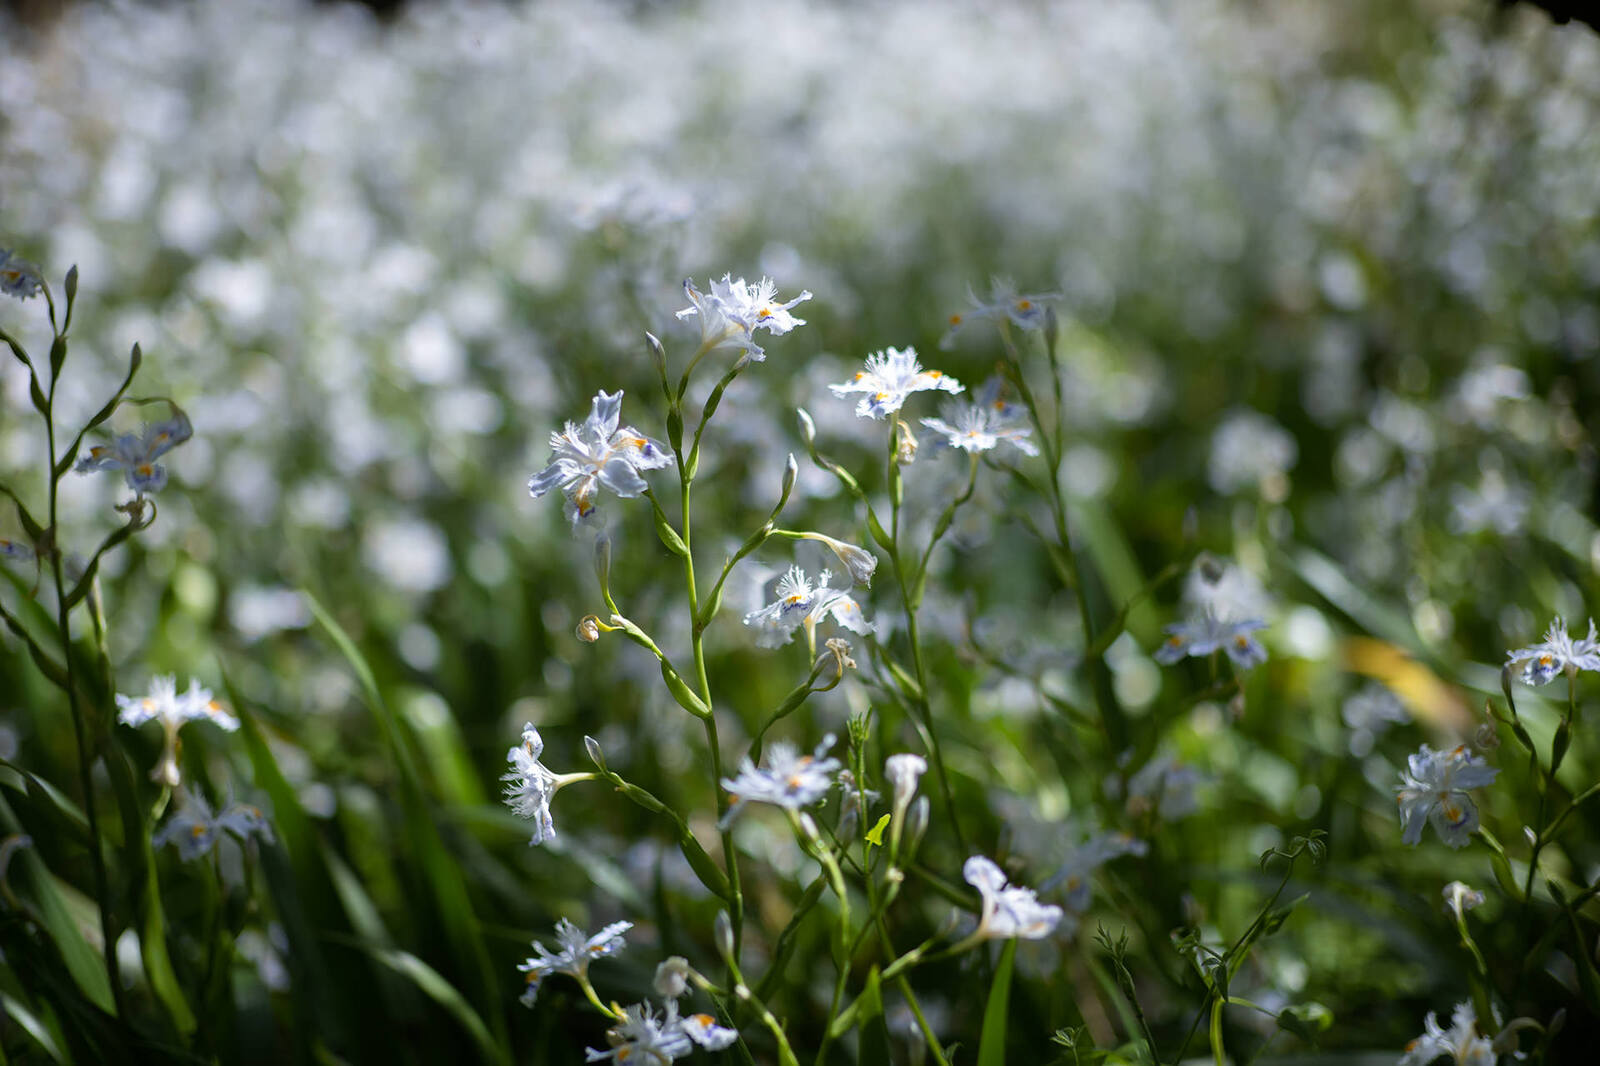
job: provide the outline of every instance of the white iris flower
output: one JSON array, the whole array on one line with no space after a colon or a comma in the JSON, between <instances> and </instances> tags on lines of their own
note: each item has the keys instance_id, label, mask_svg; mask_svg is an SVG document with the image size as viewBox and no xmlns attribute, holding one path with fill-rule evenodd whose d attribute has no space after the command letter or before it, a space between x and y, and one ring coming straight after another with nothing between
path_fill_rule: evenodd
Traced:
<instances>
[{"instance_id":1,"label":"white iris flower","mask_svg":"<svg viewBox=\"0 0 1600 1066\"><path fill-rule=\"evenodd\" d=\"M566 513L574 526L596 513L595 498L601 485L623 498L639 497L649 486L639 473L669 466L674 460L662 445L631 428L619 426L622 391L614 393L599 392L593 399L591 413L581 426L568 421L562 432L551 432L552 459L547 467L528 481L529 493L537 499L558 486L566 496Z\"/></svg>"},{"instance_id":2,"label":"white iris flower","mask_svg":"<svg viewBox=\"0 0 1600 1066\"><path fill-rule=\"evenodd\" d=\"M273 835L263 812L256 806L240 803L229 803L220 814L214 814L201 795L186 795L183 806L152 837L152 848L160 849L170 842L175 844L182 860L189 861L209 853L223 831L231 832L242 841L253 836L272 842Z\"/></svg>"},{"instance_id":3,"label":"white iris flower","mask_svg":"<svg viewBox=\"0 0 1600 1066\"><path fill-rule=\"evenodd\" d=\"M1452 1066L1495 1066L1498 1057L1493 1049L1491 1040L1479 1032L1474 1008L1470 1002L1462 1002L1454 1008L1451 1028L1445 1029L1438 1024L1435 1013L1431 1012L1426 1017L1424 1034L1408 1044L1396 1066L1427 1066L1443 1056Z\"/></svg>"},{"instance_id":4,"label":"white iris flower","mask_svg":"<svg viewBox=\"0 0 1600 1066\"><path fill-rule=\"evenodd\" d=\"M532 945L537 954L517 966L525 975L525 986L519 1002L533 1007L540 984L550 974L567 974L581 981L587 981L587 971L591 960L618 954L626 945L622 935L632 928L631 922L621 921L606 926L594 936L590 936L564 917L557 923L556 932L559 950L553 952L536 940Z\"/></svg>"},{"instance_id":5,"label":"white iris flower","mask_svg":"<svg viewBox=\"0 0 1600 1066\"><path fill-rule=\"evenodd\" d=\"M177 787L180 781L178 762L180 748L179 731L190 721L208 721L229 732L239 729L239 722L216 701L210 691L194 680L184 693L178 694L174 675L162 675L152 679L148 694L141 697L131 697L118 694L115 698L119 709L118 722L135 727L152 720L160 721L164 731L164 746L162 755L151 775L152 779L171 787Z\"/></svg>"},{"instance_id":6,"label":"white iris flower","mask_svg":"<svg viewBox=\"0 0 1600 1066\"><path fill-rule=\"evenodd\" d=\"M1252 635L1252 631L1266 627L1266 623L1258 619L1227 620L1207 612L1195 618L1164 627L1169 636L1153 656L1158 663L1169 665L1186 656L1205 657L1221 649L1239 669L1250 669L1266 661L1268 652Z\"/></svg>"},{"instance_id":7,"label":"white iris flower","mask_svg":"<svg viewBox=\"0 0 1600 1066\"><path fill-rule=\"evenodd\" d=\"M736 1030L716 1025L713 1017L706 1014L695 1014L680 1018L676 1002L669 999L659 1014L647 1000L625 1008L619 1008L619 1022L606 1032L609 1050L586 1049L586 1062L610 1060L620 1063L642 1063L651 1066L663 1066L691 1053L696 1045L708 1050L722 1050L738 1039Z\"/></svg>"},{"instance_id":8,"label":"white iris flower","mask_svg":"<svg viewBox=\"0 0 1600 1066\"><path fill-rule=\"evenodd\" d=\"M1408 769L1401 774L1401 784L1396 793L1404 830L1403 842L1414 845L1420 843L1424 823L1431 821L1443 841L1452 848L1464 847L1479 824L1478 810L1466 790L1484 787L1492 782L1500 770L1486 765L1462 745L1445 752L1435 751L1425 744L1408 759Z\"/></svg>"},{"instance_id":9,"label":"white iris flower","mask_svg":"<svg viewBox=\"0 0 1600 1066\"><path fill-rule=\"evenodd\" d=\"M139 496L159 491L167 484L168 476L165 467L156 461L168 451L190 439L193 432L191 423L183 412L176 411L171 418L146 426L140 434L125 434L117 436L111 445L97 445L90 448L87 454L79 458L74 468L78 474L107 470L122 470L127 484Z\"/></svg>"},{"instance_id":10,"label":"white iris flower","mask_svg":"<svg viewBox=\"0 0 1600 1066\"><path fill-rule=\"evenodd\" d=\"M684 281L684 292L692 305L677 312L679 320L694 317L699 318L702 334L702 347L707 350L725 346L737 347L747 352L749 360L759 362L765 359L765 352L754 340L755 330L763 329L774 335L783 335L806 322L790 314L790 308L813 297L808 290L788 302L778 302L775 281L764 276L757 285L748 285L743 278L735 280L727 273L720 281L712 281L709 294L702 293L689 278Z\"/></svg>"},{"instance_id":11,"label":"white iris flower","mask_svg":"<svg viewBox=\"0 0 1600 1066\"><path fill-rule=\"evenodd\" d=\"M816 624L827 619L858 634L867 635L876 631L865 619L859 603L843 589L829 587L831 572L823 570L814 585L799 566L791 566L776 587L776 601L744 615L744 624L757 629L757 644L762 647L775 648L789 643L795 630L803 625L814 638Z\"/></svg>"},{"instance_id":12,"label":"white iris flower","mask_svg":"<svg viewBox=\"0 0 1600 1066\"><path fill-rule=\"evenodd\" d=\"M922 418L920 423L939 434L939 444L973 453L990 451L1003 441L1011 444L1026 455L1038 456L1038 447L1030 440L1031 430L1026 424L1026 415L1021 407L1003 399L1001 379L991 378L979 389L970 402L951 400L941 406L941 418Z\"/></svg>"},{"instance_id":13,"label":"white iris flower","mask_svg":"<svg viewBox=\"0 0 1600 1066\"><path fill-rule=\"evenodd\" d=\"M1590 619L1587 637L1575 640L1568 635L1563 619L1556 617L1541 643L1507 653L1507 666L1512 668L1521 665L1523 682L1532 685L1545 685L1563 672L1573 679L1579 670L1600 671L1600 639L1594 621Z\"/></svg>"},{"instance_id":14,"label":"white iris flower","mask_svg":"<svg viewBox=\"0 0 1600 1066\"><path fill-rule=\"evenodd\" d=\"M833 734L827 734L810 755L802 755L794 745L781 741L771 744L764 769L758 767L745 755L737 777L723 779L721 783L731 796L730 806L722 821L723 828L750 802L766 803L796 812L824 799L842 765L838 759L824 757L837 740Z\"/></svg>"},{"instance_id":15,"label":"white iris flower","mask_svg":"<svg viewBox=\"0 0 1600 1066\"><path fill-rule=\"evenodd\" d=\"M954 394L965 390L961 383L937 370L924 370L918 361L914 347L901 350L891 347L866 357L865 367L844 384L831 384L828 388L838 397L864 392L856 407L857 416L881 420L898 411L911 393L919 391L938 390Z\"/></svg>"},{"instance_id":16,"label":"white iris flower","mask_svg":"<svg viewBox=\"0 0 1600 1066\"><path fill-rule=\"evenodd\" d=\"M978 927L968 939L973 942L990 939L1041 939L1052 933L1065 914L1060 906L1039 903L1035 891L1008 883L1006 875L991 859L975 854L964 863L963 874L966 881L978 889L982 898L982 908Z\"/></svg>"}]
</instances>

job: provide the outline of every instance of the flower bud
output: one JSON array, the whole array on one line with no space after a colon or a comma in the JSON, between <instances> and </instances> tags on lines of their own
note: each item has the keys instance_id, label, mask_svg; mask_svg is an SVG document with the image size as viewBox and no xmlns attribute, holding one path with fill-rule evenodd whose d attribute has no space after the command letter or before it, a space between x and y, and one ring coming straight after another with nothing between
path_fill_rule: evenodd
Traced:
<instances>
[{"instance_id":1,"label":"flower bud","mask_svg":"<svg viewBox=\"0 0 1600 1066\"><path fill-rule=\"evenodd\" d=\"M928 769L926 759L908 752L889 756L885 764L885 776L893 786L893 807L897 817L901 817L915 796L920 778Z\"/></svg>"},{"instance_id":2,"label":"flower bud","mask_svg":"<svg viewBox=\"0 0 1600 1066\"><path fill-rule=\"evenodd\" d=\"M796 408L802 435L808 450L814 448L816 435L816 427L811 415L803 408Z\"/></svg>"},{"instance_id":3,"label":"flower bud","mask_svg":"<svg viewBox=\"0 0 1600 1066\"><path fill-rule=\"evenodd\" d=\"M795 486L798 474L798 464L792 452L787 457L781 491L781 499L787 501Z\"/></svg>"},{"instance_id":4,"label":"flower bud","mask_svg":"<svg viewBox=\"0 0 1600 1066\"><path fill-rule=\"evenodd\" d=\"M1478 750L1486 752L1499 748L1500 740L1493 721L1485 721L1479 725L1474 734L1473 744Z\"/></svg>"},{"instance_id":5,"label":"flower bud","mask_svg":"<svg viewBox=\"0 0 1600 1066\"><path fill-rule=\"evenodd\" d=\"M906 822L905 847L908 852L915 850L927 828L930 816L931 805L927 795L917 796L911 806Z\"/></svg>"},{"instance_id":6,"label":"flower bud","mask_svg":"<svg viewBox=\"0 0 1600 1066\"><path fill-rule=\"evenodd\" d=\"M608 768L600 744L593 736L585 735L583 739L587 753L592 763L600 770L605 772Z\"/></svg>"},{"instance_id":7,"label":"flower bud","mask_svg":"<svg viewBox=\"0 0 1600 1066\"><path fill-rule=\"evenodd\" d=\"M576 638L585 643L596 643L600 637L599 618L592 614L584 617L578 624L576 628Z\"/></svg>"},{"instance_id":8,"label":"flower bud","mask_svg":"<svg viewBox=\"0 0 1600 1066\"><path fill-rule=\"evenodd\" d=\"M654 978L653 986L657 995L670 999L678 999L688 992L688 980L691 969L686 959L675 955L669 957L658 965Z\"/></svg>"},{"instance_id":9,"label":"flower bud","mask_svg":"<svg viewBox=\"0 0 1600 1066\"><path fill-rule=\"evenodd\" d=\"M801 533L801 538L822 543L834 553L849 574L853 583L868 586L879 562L873 553L862 548L816 532Z\"/></svg>"},{"instance_id":10,"label":"flower bud","mask_svg":"<svg viewBox=\"0 0 1600 1066\"><path fill-rule=\"evenodd\" d=\"M718 952L726 960L731 961L734 948L734 938L731 920L727 912L723 910L718 912L714 921L714 937Z\"/></svg>"}]
</instances>

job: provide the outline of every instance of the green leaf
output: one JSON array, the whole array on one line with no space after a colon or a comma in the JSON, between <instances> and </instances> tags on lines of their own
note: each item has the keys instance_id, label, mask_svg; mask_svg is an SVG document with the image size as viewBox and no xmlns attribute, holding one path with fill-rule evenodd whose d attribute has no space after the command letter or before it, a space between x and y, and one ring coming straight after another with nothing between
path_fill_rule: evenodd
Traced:
<instances>
[{"instance_id":1,"label":"green leaf","mask_svg":"<svg viewBox=\"0 0 1600 1066\"><path fill-rule=\"evenodd\" d=\"M409 979L425 994L441 1007L467 1031L489 1062L509 1063L510 1058L501 1048L481 1017L446 979L421 959L403 951L362 946L372 957L397 973Z\"/></svg>"},{"instance_id":2,"label":"green leaf","mask_svg":"<svg viewBox=\"0 0 1600 1066\"><path fill-rule=\"evenodd\" d=\"M883 834L891 819L891 814L884 814L870 830L865 834L865 838L871 845L883 846Z\"/></svg>"},{"instance_id":3,"label":"green leaf","mask_svg":"<svg viewBox=\"0 0 1600 1066\"><path fill-rule=\"evenodd\" d=\"M874 966L869 973L865 987L858 1001L858 1063L892 1063L890 1039L883 1004L878 967Z\"/></svg>"},{"instance_id":4,"label":"green leaf","mask_svg":"<svg viewBox=\"0 0 1600 1066\"><path fill-rule=\"evenodd\" d=\"M198 1022L185 996L170 959L166 939L166 922L150 836L138 798L131 768L119 745L112 738L107 745L104 758L127 839L124 854L128 867L130 895L136 900L139 912L141 960L152 991L165 1010L174 1028L186 1037L196 1032Z\"/></svg>"},{"instance_id":5,"label":"green leaf","mask_svg":"<svg viewBox=\"0 0 1600 1066\"><path fill-rule=\"evenodd\" d=\"M982 1023L976 1066L1004 1066L1008 1026L1009 994L1018 942L1013 938L1006 943L997 965Z\"/></svg>"},{"instance_id":6,"label":"green leaf","mask_svg":"<svg viewBox=\"0 0 1600 1066\"><path fill-rule=\"evenodd\" d=\"M309 590L301 589L315 619L322 625L355 673L370 710L388 746L397 772L405 835L415 849L414 860L425 878L434 914L462 972L472 976L476 997L489 1014L497 1048L506 1048L508 1039L498 1007L501 996L497 979L459 862L449 853L440 834L438 807L426 794L407 730L384 700L369 664L346 632Z\"/></svg>"},{"instance_id":7,"label":"green leaf","mask_svg":"<svg viewBox=\"0 0 1600 1066\"><path fill-rule=\"evenodd\" d=\"M1334 1023L1334 1013L1321 1003L1312 1001L1292 1005L1280 1011L1275 1017L1279 1028L1316 1047L1319 1034L1328 1030Z\"/></svg>"},{"instance_id":8,"label":"green leaf","mask_svg":"<svg viewBox=\"0 0 1600 1066\"><path fill-rule=\"evenodd\" d=\"M65 1066L67 1060L49 1030L37 1016L20 1001L11 995L0 992L0 1008L41 1047L52 1060Z\"/></svg>"}]
</instances>

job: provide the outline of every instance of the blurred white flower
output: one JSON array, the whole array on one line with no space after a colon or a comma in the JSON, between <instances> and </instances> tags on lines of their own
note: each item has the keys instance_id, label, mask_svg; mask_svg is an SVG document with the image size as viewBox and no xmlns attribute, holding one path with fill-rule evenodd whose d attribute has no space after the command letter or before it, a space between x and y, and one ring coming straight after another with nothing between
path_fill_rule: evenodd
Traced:
<instances>
[{"instance_id":1,"label":"blurred white flower","mask_svg":"<svg viewBox=\"0 0 1600 1066\"><path fill-rule=\"evenodd\" d=\"M765 359L764 350L754 341L754 331L764 329L774 335L783 335L806 322L791 315L789 309L813 296L808 290L788 302L777 302L776 283L766 276L755 286L748 285L743 278L735 280L726 273L720 281L712 281L710 294L701 293L690 278L684 281L684 292L692 305L677 312L678 319L697 317L700 321L703 347L708 350L724 346L738 347L747 352L750 360L759 362Z\"/></svg>"},{"instance_id":2,"label":"blurred white flower","mask_svg":"<svg viewBox=\"0 0 1600 1066\"><path fill-rule=\"evenodd\" d=\"M35 560L35 553L31 547L15 540L0 538L0 558L16 562L26 563Z\"/></svg>"},{"instance_id":3,"label":"blurred white flower","mask_svg":"<svg viewBox=\"0 0 1600 1066\"><path fill-rule=\"evenodd\" d=\"M893 792L893 809L897 819L901 818L915 795L920 778L928 769L927 761L922 757L908 752L888 756L885 765L885 776L891 784Z\"/></svg>"},{"instance_id":4,"label":"blurred white flower","mask_svg":"<svg viewBox=\"0 0 1600 1066\"><path fill-rule=\"evenodd\" d=\"M1186 656L1206 657L1222 649L1239 669L1250 669L1267 660L1266 649L1250 633L1266 626L1266 622L1256 619L1233 621L1224 620L1211 613L1205 613L1196 618L1166 626L1169 637L1154 653L1155 660L1165 665L1174 663Z\"/></svg>"},{"instance_id":5,"label":"blurred white flower","mask_svg":"<svg viewBox=\"0 0 1600 1066\"><path fill-rule=\"evenodd\" d=\"M876 556L871 552L858 546L844 542L817 532L804 532L799 535L799 539L816 541L822 543L832 551L846 569L853 583L869 587L878 563Z\"/></svg>"},{"instance_id":6,"label":"blurred white flower","mask_svg":"<svg viewBox=\"0 0 1600 1066\"><path fill-rule=\"evenodd\" d=\"M108 470L120 470L124 472L127 485L139 495L156 492L166 485L168 477L165 467L155 461L166 452L190 439L193 431L189 418L173 404L172 417L147 426L138 434L123 434L116 437L111 445L93 445L86 455L79 458L74 468L78 474Z\"/></svg>"},{"instance_id":7,"label":"blurred white flower","mask_svg":"<svg viewBox=\"0 0 1600 1066\"><path fill-rule=\"evenodd\" d=\"M1475 890L1457 879L1447 884L1442 891L1447 906L1459 919L1466 911L1474 909L1486 901L1483 893Z\"/></svg>"},{"instance_id":8,"label":"blurred white flower","mask_svg":"<svg viewBox=\"0 0 1600 1066\"><path fill-rule=\"evenodd\" d=\"M656 993L666 999L677 999L687 994L689 978L692 970L686 959L681 956L674 955L669 957L658 965L653 982L653 987Z\"/></svg>"},{"instance_id":9,"label":"blurred white flower","mask_svg":"<svg viewBox=\"0 0 1600 1066\"><path fill-rule=\"evenodd\" d=\"M239 721L222 708L210 691L192 679L188 690L181 694L177 693L174 675L162 675L152 678L149 693L142 697L131 697L117 694L115 698L119 709L118 722L135 727L152 720L160 721L164 731L164 750L151 775L152 779L175 788L180 782L178 759L180 748L179 730L190 721L208 721L229 732L239 729Z\"/></svg>"},{"instance_id":10,"label":"blurred white flower","mask_svg":"<svg viewBox=\"0 0 1600 1066\"><path fill-rule=\"evenodd\" d=\"M1523 682L1530 685L1545 685L1563 671L1572 680L1580 670L1600 671L1600 639L1594 621L1589 619L1588 636L1574 641L1569 635L1563 620L1558 616L1552 623L1543 641L1531 646L1508 652L1506 666L1512 670L1521 665Z\"/></svg>"},{"instance_id":11,"label":"blurred white flower","mask_svg":"<svg viewBox=\"0 0 1600 1066\"><path fill-rule=\"evenodd\" d=\"M1122 832L1111 831L1094 835L1072 851L1054 874L1040 886L1040 891L1048 892L1058 886L1063 887L1068 914L1075 918L1089 909L1092 896L1090 878L1098 868L1113 859L1129 854L1140 856L1146 854L1148 847L1146 843Z\"/></svg>"},{"instance_id":12,"label":"blurred white flower","mask_svg":"<svg viewBox=\"0 0 1600 1066\"><path fill-rule=\"evenodd\" d=\"M1428 1066L1441 1057L1446 1058L1452 1066L1495 1066L1498 1057L1494 1051L1490 1039L1479 1032L1474 1008L1470 1002L1462 1002L1454 1008L1451 1028L1445 1030L1438 1024L1435 1013L1431 1012L1425 1017L1425 1033L1408 1044L1396 1066Z\"/></svg>"},{"instance_id":13,"label":"blurred white flower","mask_svg":"<svg viewBox=\"0 0 1600 1066\"><path fill-rule=\"evenodd\" d=\"M1225 495L1256 489L1275 499L1280 499L1287 493L1281 479L1295 466L1298 456L1298 446L1294 436L1271 418L1254 410L1242 409L1231 412L1213 434L1208 469L1208 480L1214 490Z\"/></svg>"},{"instance_id":14,"label":"blurred white flower","mask_svg":"<svg viewBox=\"0 0 1600 1066\"><path fill-rule=\"evenodd\" d=\"M1035 892L1024 887L1008 884L1005 874L991 859L975 854L967 860L963 868L964 879L980 891L982 908L977 929L967 940L974 941L990 939L1043 939L1054 930L1065 914L1060 906L1039 903Z\"/></svg>"},{"instance_id":15,"label":"blurred white flower","mask_svg":"<svg viewBox=\"0 0 1600 1066\"><path fill-rule=\"evenodd\" d=\"M991 280L991 293L987 300L981 299L969 289L969 299L973 306L969 311L951 314L947 321L947 330L939 345L943 350L952 347L957 331L974 322L1005 317L1021 329L1041 329L1045 325L1048 306L1062 298L1060 293L1019 294L1014 284L1007 279L997 278Z\"/></svg>"},{"instance_id":16,"label":"blurred white flower","mask_svg":"<svg viewBox=\"0 0 1600 1066\"><path fill-rule=\"evenodd\" d=\"M1341 708L1342 719L1351 732L1349 747L1352 754L1363 758L1371 751L1376 738L1394 724L1403 724L1410 721L1410 715L1393 691L1378 682L1371 682L1345 700Z\"/></svg>"},{"instance_id":17,"label":"blurred white flower","mask_svg":"<svg viewBox=\"0 0 1600 1066\"><path fill-rule=\"evenodd\" d=\"M1027 455L1036 456L1039 448L1030 440L1031 430L1026 424L1028 417L1020 406L1006 401L1002 395L1003 382L998 378L989 378L968 403L949 399L941 405L941 418L922 417L921 423L939 434L939 444L973 453L989 451L1003 441L1008 442Z\"/></svg>"},{"instance_id":18,"label":"blurred white flower","mask_svg":"<svg viewBox=\"0 0 1600 1066\"><path fill-rule=\"evenodd\" d=\"M566 497L566 513L574 526L594 515L597 490L602 486L624 498L639 497L649 486L639 473L672 465L674 460L663 446L630 427L619 427L622 390L615 393L599 392L593 399L591 413L581 426L568 421L563 431L551 433L552 462L529 480L528 490L535 499L560 486Z\"/></svg>"},{"instance_id":19,"label":"blurred white flower","mask_svg":"<svg viewBox=\"0 0 1600 1066\"><path fill-rule=\"evenodd\" d=\"M721 822L725 828L750 802L766 803L792 811L798 811L824 799L842 765L838 759L824 757L837 740L832 733L826 735L810 755L802 755L793 744L783 741L774 742L768 750L765 767L757 767L747 755L743 758L737 777L723 779L721 783L730 795L730 805Z\"/></svg>"},{"instance_id":20,"label":"blurred white flower","mask_svg":"<svg viewBox=\"0 0 1600 1066\"><path fill-rule=\"evenodd\" d=\"M223 831L231 832L242 841L254 836L270 842L274 839L270 827L261 809L250 804L230 803L216 816L201 795L184 792L182 806L152 837L152 847L158 849L170 842L175 844L181 859L188 861L208 854Z\"/></svg>"},{"instance_id":21,"label":"blurred white flower","mask_svg":"<svg viewBox=\"0 0 1600 1066\"><path fill-rule=\"evenodd\" d=\"M857 416L881 420L898 411L912 392L938 390L953 394L964 391L964 385L936 370L922 370L914 348L900 350L891 348L867 355L864 369L855 373L851 380L843 384L832 384L828 387L838 397L859 393L866 394L858 401L855 411Z\"/></svg>"},{"instance_id":22,"label":"blurred white flower","mask_svg":"<svg viewBox=\"0 0 1600 1066\"><path fill-rule=\"evenodd\" d=\"M42 277L37 267L13 253L4 249L0 249L0 292L23 301L40 293L43 284Z\"/></svg>"},{"instance_id":23,"label":"blurred white flower","mask_svg":"<svg viewBox=\"0 0 1600 1066\"><path fill-rule=\"evenodd\" d=\"M542 979L552 974L566 974L587 983L587 970L592 960L618 954L626 945L622 935L632 928L632 922L621 921L610 924L593 936L588 936L568 919L562 918L557 922L556 933L559 950L552 952L537 940L532 945L536 954L517 966L525 975L525 986L519 1000L526 1006L533 1007Z\"/></svg>"},{"instance_id":24,"label":"blurred white flower","mask_svg":"<svg viewBox=\"0 0 1600 1066\"><path fill-rule=\"evenodd\" d=\"M1466 791L1491 784L1500 770L1488 766L1461 745L1446 752L1435 751L1425 744L1408 759L1408 769L1401 774L1401 785L1396 790L1405 844L1420 844L1424 823L1431 821L1443 841L1452 848L1464 847L1479 824L1478 809Z\"/></svg>"}]
</instances>

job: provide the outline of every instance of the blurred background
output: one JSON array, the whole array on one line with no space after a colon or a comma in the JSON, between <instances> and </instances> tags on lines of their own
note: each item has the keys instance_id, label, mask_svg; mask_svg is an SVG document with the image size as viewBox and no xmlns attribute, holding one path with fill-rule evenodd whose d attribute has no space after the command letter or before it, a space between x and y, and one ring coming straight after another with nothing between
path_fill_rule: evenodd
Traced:
<instances>
[{"instance_id":1,"label":"blurred background","mask_svg":"<svg viewBox=\"0 0 1600 1066\"><path fill-rule=\"evenodd\" d=\"M771 275L808 321L731 389L707 445L698 544L712 555L761 523L799 441L793 407L811 410L826 448L857 470L877 461L878 433L825 391L874 349L915 345L928 363L977 385L1000 354L980 330L939 352L946 319L997 274L1062 298L1057 353L1071 428L1063 472L1096 567L1118 600L1195 547L1232 561L1274 659L1252 679L1242 721L1149 660L1179 586L1140 607L1107 659L1137 731L1132 766L1166 751L1201 769L1209 826L1173 831L1155 858L1183 871L1149 923L1151 951L1188 904L1228 916L1227 877L1291 825L1332 830L1332 885L1252 982L1334 1008L1333 1046L1398 1048L1453 1001L1454 933L1436 916L1440 869L1399 851L1390 784L1416 742L1469 733L1506 650L1533 642L1556 613L1583 620L1597 601L1596 427L1600 425L1600 38L1536 7L1458 0L1285 5L1232 0L1023 3L430 3L362 5L219 0L206 3L13 4L0 11L0 245L82 283L64 405L83 418L114 385L136 340L147 356L139 392L169 394L191 413L196 438L172 455L158 523L104 572L119 686L139 692L152 672L231 679L262 719L284 774L386 916L403 928L409 875L368 710L296 589L310 589L350 631L424 749L430 785L460 824L459 849L514 1009L516 958L561 915L613 921L687 879L659 826L607 794L557 806L558 844L538 850L494 803L506 747L533 720L556 770L582 768L584 733L640 782L711 817L698 730L665 696L639 648L576 641L575 622L600 606L585 540L524 484L548 460L548 432L584 415L596 389L626 389L623 422L665 436L644 329L681 362L699 337L676 319L683 278ZM1105 821L1101 763L1054 739L1040 688L1072 696L1071 668L1086 639L1004 475L987 474L937 566L925 622L946 689L954 766L986 845L1046 863L1066 824ZM759 651L733 617L763 595L749 579L708 639L734 750L804 668L803 653ZM0 637L0 754L34 765L71 767L73 749L23 651ZM612 500L618 597L667 644L685 635L646 512ZM18 490L40 491L43 447L20 366L0 369L0 471ZM859 515L829 477L805 474L788 521L864 543ZM118 485L74 479L62 522L81 551L112 524ZM873 698L855 683L814 701L794 734L806 746ZM928 456L908 489L925 527L965 471ZM1367 677L1389 683L1409 724L1344 709ZM565 1010L511 1014L530 1046L560 1040ZM47 348L41 308L5 304L5 328ZM647 949L617 970L642 986L658 953ZM685 924L703 939L714 907L702 900ZM791 556L769 548L754 561L775 571ZM971 1025L954 983L945 1010Z\"/></svg>"}]
</instances>

